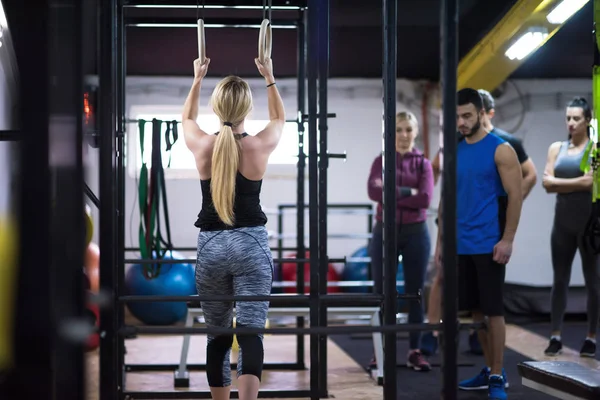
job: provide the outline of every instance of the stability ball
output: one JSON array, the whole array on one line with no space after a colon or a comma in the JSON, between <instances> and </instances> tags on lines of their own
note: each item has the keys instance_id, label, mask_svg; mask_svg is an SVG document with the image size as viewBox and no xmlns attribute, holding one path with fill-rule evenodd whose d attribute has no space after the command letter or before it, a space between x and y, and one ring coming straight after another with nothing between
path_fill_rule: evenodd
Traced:
<instances>
[{"instance_id":1,"label":"stability ball","mask_svg":"<svg viewBox=\"0 0 600 400\"><path fill-rule=\"evenodd\" d=\"M99 309L97 304L92 303L88 303L86 306L85 316L96 330L99 329ZM99 333L97 331L90 334L86 343L86 351L92 351L99 347L100 341ZM88 292L88 296L90 295Z\"/></svg>"},{"instance_id":2,"label":"stability ball","mask_svg":"<svg viewBox=\"0 0 600 400\"><path fill-rule=\"evenodd\" d=\"M342 272L342 281L368 281L370 274L370 262L361 260L360 258L370 257L367 247L362 247L355 251L350 257L358 260L347 263ZM353 293L371 293L374 287L370 286L362 286L360 287L346 287L345 291ZM397 270L396 279L398 281L404 281L403 264L399 261ZM404 284L398 284L397 289L398 293L403 294L404 292Z\"/></svg>"},{"instance_id":3,"label":"stability ball","mask_svg":"<svg viewBox=\"0 0 600 400\"><path fill-rule=\"evenodd\" d=\"M129 295L162 296L187 296L197 294L195 284L195 268L192 264L178 263L176 264L136 264L131 266L126 273L125 282L126 290ZM132 302L127 304L131 313L142 322L148 325L171 325L184 319L187 314L187 302ZM162 259L184 259L179 254L168 251Z\"/></svg>"},{"instance_id":4,"label":"stability ball","mask_svg":"<svg viewBox=\"0 0 600 400\"><path fill-rule=\"evenodd\" d=\"M97 244L93 242L90 242L86 249L84 262L85 270L85 274L89 282L90 287L89 288L93 293L98 293L100 285L99 278L99 272L100 252L99 248Z\"/></svg>"},{"instance_id":5,"label":"stability ball","mask_svg":"<svg viewBox=\"0 0 600 400\"><path fill-rule=\"evenodd\" d=\"M366 261L359 260L355 261L347 262L342 272L342 281L359 281L363 282L369 280L370 273L369 269L370 267L370 263ZM344 287L344 292L357 293L372 293L372 286L357 286L355 287ZM369 257L369 255L367 247L361 247L352 254L351 258L357 259Z\"/></svg>"},{"instance_id":6,"label":"stability ball","mask_svg":"<svg viewBox=\"0 0 600 400\"><path fill-rule=\"evenodd\" d=\"M86 205L85 208L84 216L85 220L86 236L85 242L87 247L90 243L91 241L93 236L94 226L92 217L91 208L90 207Z\"/></svg>"},{"instance_id":7,"label":"stability ball","mask_svg":"<svg viewBox=\"0 0 600 400\"><path fill-rule=\"evenodd\" d=\"M397 271L396 280L400 282L404 282L403 262L399 262L398 265ZM398 283L397 286L397 291L400 295L405 293L405 287L404 283ZM408 305L406 301L402 299L398 299L398 307L399 309L403 308Z\"/></svg>"},{"instance_id":8,"label":"stability ball","mask_svg":"<svg viewBox=\"0 0 600 400\"><path fill-rule=\"evenodd\" d=\"M282 263L282 270L283 280L297 282L297 266L300 264L292 263ZM310 284L310 263L305 263L304 267L305 292L307 295L310 291L309 282ZM339 281L339 276L332 264L328 265L327 281L331 282L335 282ZM297 287L287 287L283 289L285 293L297 293ZM327 293L337 293L341 291L339 287L328 287ZM295 258L297 254L293 253L285 258ZM308 250L305 254L305 259L310 257Z\"/></svg>"}]
</instances>

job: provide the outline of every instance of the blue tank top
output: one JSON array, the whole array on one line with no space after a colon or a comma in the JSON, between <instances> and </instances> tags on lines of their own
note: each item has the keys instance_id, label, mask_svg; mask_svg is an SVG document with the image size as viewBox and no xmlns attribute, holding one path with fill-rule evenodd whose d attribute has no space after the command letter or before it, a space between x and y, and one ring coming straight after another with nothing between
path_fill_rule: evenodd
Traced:
<instances>
[{"instance_id":1,"label":"blue tank top","mask_svg":"<svg viewBox=\"0 0 600 400\"><path fill-rule=\"evenodd\" d=\"M503 231L503 208L506 203L506 195L495 161L495 154L497 147L506 142L493 134L488 134L477 143L469 144L464 140L457 144L457 200L457 254L461 255L476 254L489 254L500 239Z\"/></svg>"}]
</instances>

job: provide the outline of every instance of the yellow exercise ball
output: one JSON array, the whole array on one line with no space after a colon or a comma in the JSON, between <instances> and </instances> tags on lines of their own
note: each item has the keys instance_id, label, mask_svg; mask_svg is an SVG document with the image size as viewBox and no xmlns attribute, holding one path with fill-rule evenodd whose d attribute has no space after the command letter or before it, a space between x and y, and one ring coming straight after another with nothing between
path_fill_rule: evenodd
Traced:
<instances>
[{"instance_id":1,"label":"yellow exercise ball","mask_svg":"<svg viewBox=\"0 0 600 400\"><path fill-rule=\"evenodd\" d=\"M18 256L19 234L16 221L11 216L0 215L0 370L8 370L13 366L14 358L14 352L13 333L18 281Z\"/></svg>"},{"instance_id":2,"label":"yellow exercise ball","mask_svg":"<svg viewBox=\"0 0 600 400\"><path fill-rule=\"evenodd\" d=\"M87 204L85 207L85 220L86 234L86 238L85 247L87 247L90 243L92 239L94 230L94 226L90 207Z\"/></svg>"},{"instance_id":3,"label":"yellow exercise ball","mask_svg":"<svg viewBox=\"0 0 600 400\"><path fill-rule=\"evenodd\" d=\"M238 343L236 335L234 335L232 347L233 352L234 351L239 351L239 343ZM270 327L270 323L268 319L267 319L265 324L265 328L269 329ZM233 321L233 328L237 327L236 326L236 319L234 316ZM269 335L264 335L267 336Z\"/></svg>"}]
</instances>

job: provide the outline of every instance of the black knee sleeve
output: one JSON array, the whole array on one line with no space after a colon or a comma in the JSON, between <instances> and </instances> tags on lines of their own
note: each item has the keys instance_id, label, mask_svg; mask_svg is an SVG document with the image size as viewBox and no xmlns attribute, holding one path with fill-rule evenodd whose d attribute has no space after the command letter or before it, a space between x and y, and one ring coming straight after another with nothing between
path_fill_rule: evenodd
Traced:
<instances>
[{"instance_id":1,"label":"black knee sleeve","mask_svg":"<svg viewBox=\"0 0 600 400\"><path fill-rule=\"evenodd\" d=\"M207 346L207 355L206 370L208 383L210 387L223 387L231 385L230 377L224 377L224 367L225 358L233 343L233 335L221 335L212 339Z\"/></svg>"},{"instance_id":2,"label":"black knee sleeve","mask_svg":"<svg viewBox=\"0 0 600 400\"><path fill-rule=\"evenodd\" d=\"M263 369L264 351L262 339L258 335L252 334L248 335L237 335L237 339L239 344L242 356L242 366L239 375L252 375L257 376L260 381Z\"/></svg>"}]
</instances>

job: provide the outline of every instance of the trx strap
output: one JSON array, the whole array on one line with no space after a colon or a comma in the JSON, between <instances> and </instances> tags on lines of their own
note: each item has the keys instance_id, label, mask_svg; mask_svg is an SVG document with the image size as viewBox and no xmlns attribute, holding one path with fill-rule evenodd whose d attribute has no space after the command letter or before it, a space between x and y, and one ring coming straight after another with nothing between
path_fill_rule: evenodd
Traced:
<instances>
[{"instance_id":1,"label":"trx strap","mask_svg":"<svg viewBox=\"0 0 600 400\"><path fill-rule=\"evenodd\" d=\"M169 157L168 161L167 168L170 168L172 159L171 155L171 151L172 147L178 139L178 121L165 121L167 128L165 133L166 151L169 152Z\"/></svg>"},{"instance_id":2,"label":"trx strap","mask_svg":"<svg viewBox=\"0 0 600 400\"><path fill-rule=\"evenodd\" d=\"M139 236L141 258L146 259L162 259L168 251L172 251L173 247L171 240L170 225L163 163L162 158L162 121L153 118L152 125L152 140L151 167L149 173L145 161L142 165L139 187L140 221ZM144 267L145 277L151 279L160 275L161 265L148 265ZM173 144L177 139L177 130L167 126L167 150L170 151ZM160 201L162 196L164 218L166 229L166 241L161 234ZM139 121L142 158L144 158L144 133L145 121ZM173 132L173 140L169 137Z\"/></svg>"},{"instance_id":3,"label":"trx strap","mask_svg":"<svg viewBox=\"0 0 600 400\"><path fill-rule=\"evenodd\" d=\"M139 237L140 255L142 259L147 259L151 258L151 246L146 237L146 231L152 231L153 227L150 223L148 208L148 193L148 168L144 158L145 138L145 126L147 121L143 120L138 120L138 126L140 141L140 147L142 163L139 180L138 189L138 199L140 214L140 223L138 233Z\"/></svg>"},{"instance_id":4,"label":"trx strap","mask_svg":"<svg viewBox=\"0 0 600 400\"><path fill-rule=\"evenodd\" d=\"M590 126L588 127L590 134L590 139L586 147L580 167L581 172L588 173L591 168L593 179L592 194L591 198L592 202L592 208L589 220L586 225L584 233L590 246L596 254L600 253L600 167L600 151L598 148L598 136L597 127ZM595 25L600 21L600 0L594 0L594 24L595 36L594 55L593 78L593 97L594 117L598 118L600 114L600 33Z\"/></svg>"}]
</instances>

